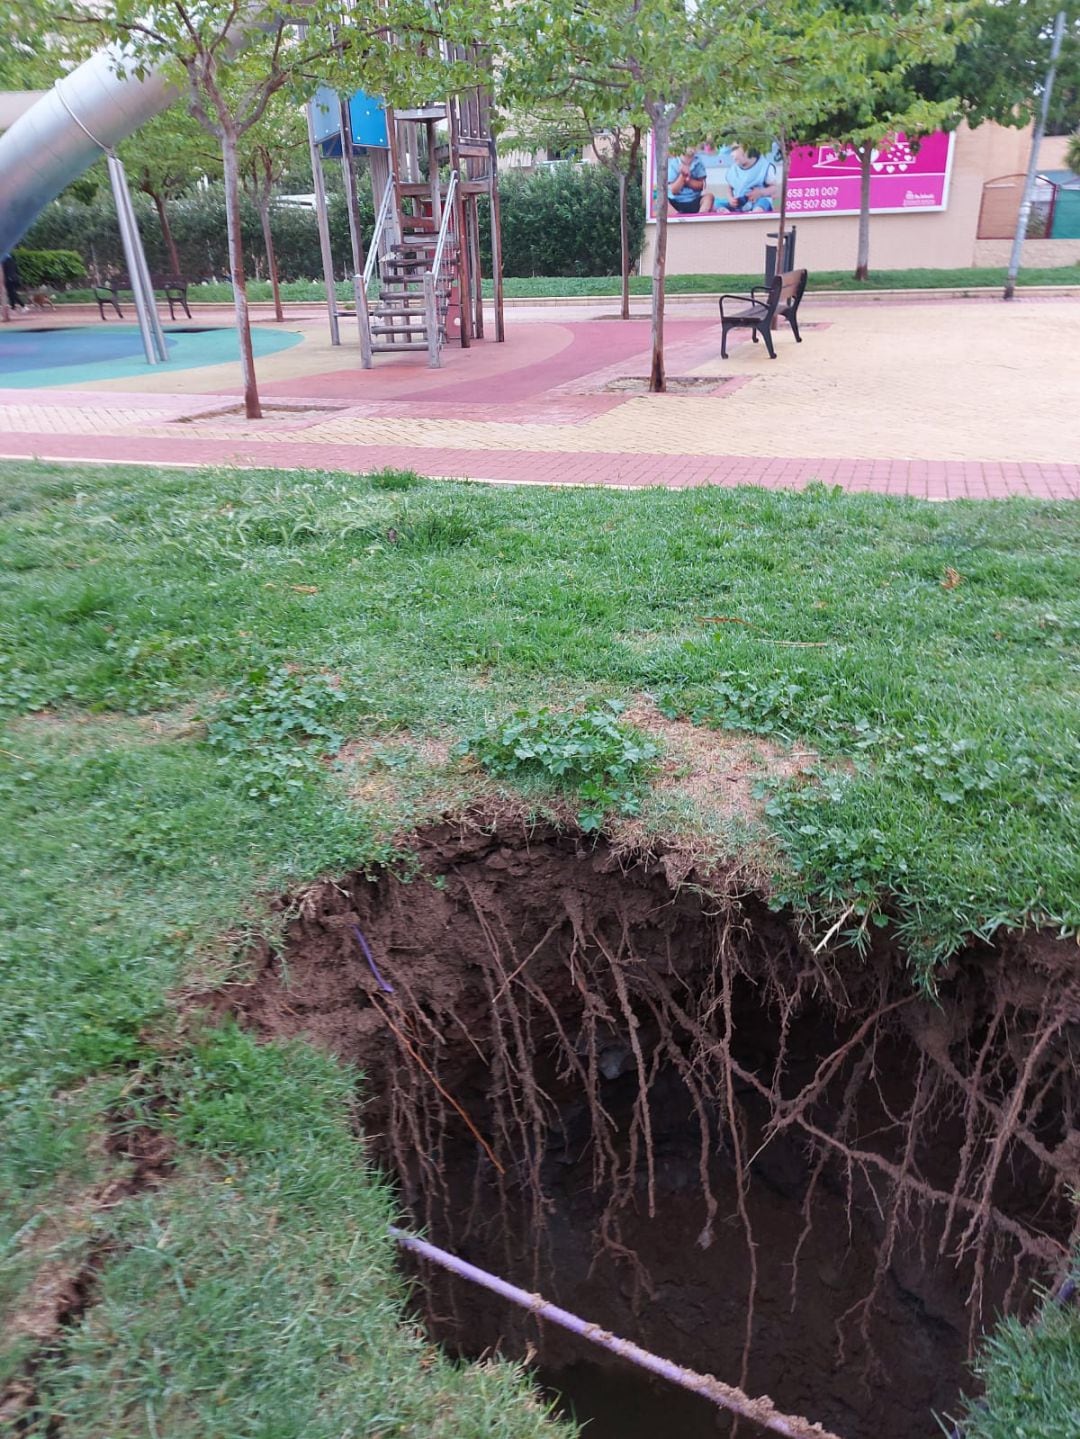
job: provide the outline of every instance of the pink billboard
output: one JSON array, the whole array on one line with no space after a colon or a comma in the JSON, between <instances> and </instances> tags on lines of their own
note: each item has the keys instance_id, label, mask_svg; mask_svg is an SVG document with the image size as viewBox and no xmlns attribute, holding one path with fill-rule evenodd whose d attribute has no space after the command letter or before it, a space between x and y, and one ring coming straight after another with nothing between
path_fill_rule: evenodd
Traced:
<instances>
[{"instance_id":1,"label":"pink billboard","mask_svg":"<svg viewBox=\"0 0 1080 1439\"><path fill-rule=\"evenodd\" d=\"M707 140L671 155L668 162L666 193L669 219L700 221L774 217L779 209L784 167L778 146L762 151L740 142L718 146ZM911 144L901 132L873 152L871 182L871 212L898 213L941 210L946 207L953 146L953 135L937 132ZM788 212L793 216L857 214L859 210L861 176L858 157L851 151L829 146L794 147L788 158ZM650 186L647 217L654 220L661 187L656 176L651 134L647 159L654 183Z\"/></svg>"}]
</instances>

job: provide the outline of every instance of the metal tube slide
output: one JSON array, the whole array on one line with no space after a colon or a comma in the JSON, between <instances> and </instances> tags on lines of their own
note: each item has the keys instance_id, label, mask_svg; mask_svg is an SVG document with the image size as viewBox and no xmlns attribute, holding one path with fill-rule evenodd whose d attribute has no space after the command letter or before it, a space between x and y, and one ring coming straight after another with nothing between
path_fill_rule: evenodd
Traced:
<instances>
[{"instance_id":1,"label":"metal tube slide","mask_svg":"<svg viewBox=\"0 0 1080 1439\"><path fill-rule=\"evenodd\" d=\"M155 74L137 79L131 62L120 47L112 47L99 51L63 78L0 136L0 254L9 251L21 239L40 210L99 158L171 104L176 97L174 90Z\"/></svg>"}]
</instances>

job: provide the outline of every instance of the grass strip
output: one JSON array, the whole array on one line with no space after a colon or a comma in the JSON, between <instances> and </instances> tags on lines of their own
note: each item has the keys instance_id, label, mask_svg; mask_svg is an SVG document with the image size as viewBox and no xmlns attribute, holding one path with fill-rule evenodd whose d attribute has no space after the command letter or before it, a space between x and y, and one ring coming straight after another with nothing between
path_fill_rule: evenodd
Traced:
<instances>
[{"instance_id":1,"label":"grass strip","mask_svg":"<svg viewBox=\"0 0 1080 1439\"><path fill-rule=\"evenodd\" d=\"M808 284L809 290L837 290L858 294L884 290L954 289L977 290L1003 288L1006 273L1004 268L969 268L877 271L866 281L855 281L850 271L811 271ZM506 277L504 288L506 298L617 297L621 292L618 276ZM715 274L668 275L665 286L669 294L718 294L730 291L743 292L763 281L760 273L723 275ZM1060 267L1037 267L1020 272L1019 287L1080 285L1080 265ZM285 300L295 302L319 302L326 296L323 282L313 280L295 280L283 282L281 291ZM231 286L226 282L207 282L190 286L189 297L192 302L231 303ZM269 281L248 280L249 299L262 302L273 299ZM58 303L93 303L94 297L90 289L74 289L57 295ZM638 297L651 295L651 278L645 274L631 277L631 294ZM339 282L335 288L339 302L353 302L351 283ZM492 297L492 281L483 281L484 297Z\"/></svg>"}]
</instances>

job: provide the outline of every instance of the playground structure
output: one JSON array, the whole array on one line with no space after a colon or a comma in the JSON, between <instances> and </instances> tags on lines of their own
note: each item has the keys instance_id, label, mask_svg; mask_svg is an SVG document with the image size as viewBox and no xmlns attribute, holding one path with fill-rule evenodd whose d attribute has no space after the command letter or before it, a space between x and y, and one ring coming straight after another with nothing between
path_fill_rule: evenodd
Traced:
<instances>
[{"instance_id":1,"label":"playground structure","mask_svg":"<svg viewBox=\"0 0 1080 1439\"><path fill-rule=\"evenodd\" d=\"M332 343L340 343L340 323L334 290L323 172L324 159L337 155L342 161L350 219L355 301L363 366L370 369L375 354L426 350L431 367L439 366L442 346L455 339L465 348L484 335L479 200L487 198L490 220L495 340L504 341L504 321L497 155L490 122L491 95L479 84L442 102L395 109L360 91L347 102L322 89L307 106L313 170ZM376 217L365 259L357 221L355 156L360 151L367 155ZM477 63L477 51L457 46L449 58ZM371 285L377 278L377 298L369 301Z\"/></svg>"},{"instance_id":2,"label":"playground structure","mask_svg":"<svg viewBox=\"0 0 1080 1439\"><path fill-rule=\"evenodd\" d=\"M486 196L490 215L496 341L504 338L497 158L490 122L491 96L481 84L444 100L396 110L359 91L348 101L324 89L306 106L332 343L341 343L322 165L329 156L341 157L350 222L351 268L362 365L370 369L376 354L425 350L430 365L437 368L444 345L455 338L465 348L484 334L479 200ZM150 366L168 361L168 352L126 178L115 147L176 101L177 95L154 73L138 76L122 49L112 47L98 52L39 96L0 95L0 114L12 122L0 138L0 254L15 247L39 211L105 154L145 357ZM356 157L360 151L368 157L376 210L376 225L365 251L357 206ZM478 46L448 46L448 59L479 62ZM378 278L377 299L369 304L369 288Z\"/></svg>"}]
</instances>

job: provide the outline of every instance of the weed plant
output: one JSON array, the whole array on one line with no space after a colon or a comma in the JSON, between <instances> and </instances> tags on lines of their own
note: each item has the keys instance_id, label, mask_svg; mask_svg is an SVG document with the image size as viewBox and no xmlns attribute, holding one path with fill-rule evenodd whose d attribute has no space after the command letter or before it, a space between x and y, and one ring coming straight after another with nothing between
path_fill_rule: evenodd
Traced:
<instances>
[{"instance_id":1,"label":"weed plant","mask_svg":"<svg viewBox=\"0 0 1080 1439\"><path fill-rule=\"evenodd\" d=\"M534 778L574 791L582 807L578 815L579 826L587 833L599 831L609 810L629 816L640 812L641 782L660 752L659 747L619 718L625 706L615 700L558 713L544 706L536 710L517 710L510 718L473 734L458 745L458 754L472 754L490 773L518 778Z\"/></svg>"}]
</instances>

